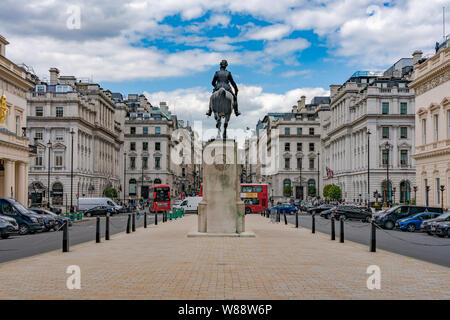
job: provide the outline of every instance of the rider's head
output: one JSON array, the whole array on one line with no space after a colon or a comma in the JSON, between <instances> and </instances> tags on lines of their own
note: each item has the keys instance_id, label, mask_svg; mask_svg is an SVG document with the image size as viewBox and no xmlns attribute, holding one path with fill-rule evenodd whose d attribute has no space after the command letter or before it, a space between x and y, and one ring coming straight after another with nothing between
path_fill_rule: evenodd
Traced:
<instances>
[{"instance_id":1,"label":"rider's head","mask_svg":"<svg viewBox=\"0 0 450 320\"><path fill-rule=\"evenodd\" d=\"M220 63L220 67L221 69L225 69L228 65L227 61L226 60L222 60Z\"/></svg>"}]
</instances>

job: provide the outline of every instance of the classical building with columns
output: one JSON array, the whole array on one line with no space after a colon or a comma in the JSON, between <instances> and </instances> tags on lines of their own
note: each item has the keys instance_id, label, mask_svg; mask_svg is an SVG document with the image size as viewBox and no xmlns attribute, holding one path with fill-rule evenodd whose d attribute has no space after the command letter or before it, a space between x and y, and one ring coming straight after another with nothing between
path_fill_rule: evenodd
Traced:
<instances>
[{"instance_id":1,"label":"classical building with columns","mask_svg":"<svg viewBox=\"0 0 450 320\"><path fill-rule=\"evenodd\" d=\"M446 40L436 46L436 53L427 59L422 58L422 52L416 51L413 55L415 60L414 71L414 81L409 85L415 89L416 123L416 146L414 156L416 161L417 203L421 205L427 204L450 209L450 34Z\"/></svg>"},{"instance_id":2,"label":"classical building with columns","mask_svg":"<svg viewBox=\"0 0 450 320\"><path fill-rule=\"evenodd\" d=\"M323 183L339 185L342 192L342 198L349 202L356 202L375 201L374 192L379 195L379 200L402 203L410 203L412 199L412 188L415 183L415 164L411 156L415 146L414 90L409 88L410 78L412 70L412 59L401 59L385 72L357 72L342 85L330 85L331 105L331 113L329 119L323 123L322 142L324 166L331 170ZM371 173L368 180L368 165Z\"/></svg>"},{"instance_id":3,"label":"classical building with columns","mask_svg":"<svg viewBox=\"0 0 450 320\"><path fill-rule=\"evenodd\" d=\"M31 156L29 142L26 136L27 108L26 92L33 87L36 77L22 67L20 67L5 57L6 46L10 43L0 35L0 94L1 98L0 103L0 196L13 198L27 206L27 188L29 160Z\"/></svg>"},{"instance_id":4,"label":"classical building with columns","mask_svg":"<svg viewBox=\"0 0 450 320\"><path fill-rule=\"evenodd\" d=\"M40 81L28 95L28 131L37 146L37 155L30 164L28 191L33 202L45 203L50 199L51 205L69 208L71 204L76 205L78 197L101 197L107 187L112 187L118 190L120 186L120 167L121 163L120 152L122 143L121 136L123 129L120 122L117 118L120 112L116 113L116 105L109 90L104 90L97 84L85 79L77 79L73 76L60 76L58 68L50 68L50 81Z\"/></svg>"}]
</instances>

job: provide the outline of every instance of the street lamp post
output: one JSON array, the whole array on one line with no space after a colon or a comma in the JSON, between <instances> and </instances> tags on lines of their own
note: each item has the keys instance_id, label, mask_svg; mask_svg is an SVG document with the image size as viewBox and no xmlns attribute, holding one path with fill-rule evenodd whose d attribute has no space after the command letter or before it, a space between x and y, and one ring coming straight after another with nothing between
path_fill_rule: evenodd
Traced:
<instances>
[{"instance_id":1,"label":"street lamp post","mask_svg":"<svg viewBox=\"0 0 450 320\"><path fill-rule=\"evenodd\" d=\"M123 205L125 205L126 189L126 158L127 154L128 153L124 152L124 173L123 190Z\"/></svg>"},{"instance_id":2,"label":"street lamp post","mask_svg":"<svg viewBox=\"0 0 450 320\"><path fill-rule=\"evenodd\" d=\"M317 199L321 198L320 197L320 152L317 153L318 157L318 174L317 179L318 177L317 186Z\"/></svg>"},{"instance_id":3,"label":"street lamp post","mask_svg":"<svg viewBox=\"0 0 450 320\"><path fill-rule=\"evenodd\" d=\"M299 169L299 189L301 193L300 196L301 199L299 200L303 200L303 196L302 181L302 158L300 158Z\"/></svg>"},{"instance_id":4,"label":"street lamp post","mask_svg":"<svg viewBox=\"0 0 450 320\"><path fill-rule=\"evenodd\" d=\"M141 180L141 198L143 198L143 194L144 180L144 157L142 157L142 165Z\"/></svg>"},{"instance_id":5,"label":"street lamp post","mask_svg":"<svg viewBox=\"0 0 450 320\"><path fill-rule=\"evenodd\" d=\"M414 201L415 201L414 205L417 205L417 191L418 187L417 186L413 186L414 194Z\"/></svg>"},{"instance_id":6,"label":"street lamp post","mask_svg":"<svg viewBox=\"0 0 450 320\"><path fill-rule=\"evenodd\" d=\"M392 191L393 189L393 202L395 206L395 199L396 187L393 187Z\"/></svg>"},{"instance_id":7,"label":"street lamp post","mask_svg":"<svg viewBox=\"0 0 450 320\"><path fill-rule=\"evenodd\" d=\"M429 196L430 186L426 185L425 187L426 193L426 206L429 206Z\"/></svg>"},{"instance_id":8,"label":"street lamp post","mask_svg":"<svg viewBox=\"0 0 450 320\"><path fill-rule=\"evenodd\" d=\"M370 199L370 135L371 133L369 128L367 131L367 206L369 209L370 203L369 205Z\"/></svg>"},{"instance_id":9,"label":"street lamp post","mask_svg":"<svg viewBox=\"0 0 450 320\"><path fill-rule=\"evenodd\" d=\"M48 152L48 200L47 207L50 208L50 176L51 156L51 152L52 144L50 140L49 140L47 144Z\"/></svg>"},{"instance_id":10,"label":"street lamp post","mask_svg":"<svg viewBox=\"0 0 450 320\"><path fill-rule=\"evenodd\" d=\"M386 142L385 145L385 151L387 152L386 161L386 176L385 193L385 206L388 206L389 204L389 150L390 146L388 142Z\"/></svg>"},{"instance_id":11,"label":"street lamp post","mask_svg":"<svg viewBox=\"0 0 450 320\"><path fill-rule=\"evenodd\" d=\"M445 186L443 185L440 186L441 196L441 206L443 211L444 205L444 201L443 194L445 190Z\"/></svg>"},{"instance_id":12,"label":"street lamp post","mask_svg":"<svg viewBox=\"0 0 450 320\"><path fill-rule=\"evenodd\" d=\"M70 205L70 212L72 213L74 212L73 201L73 154L74 136L75 132L72 127L70 132L71 136L71 186Z\"/></svg>"}]
</instances>

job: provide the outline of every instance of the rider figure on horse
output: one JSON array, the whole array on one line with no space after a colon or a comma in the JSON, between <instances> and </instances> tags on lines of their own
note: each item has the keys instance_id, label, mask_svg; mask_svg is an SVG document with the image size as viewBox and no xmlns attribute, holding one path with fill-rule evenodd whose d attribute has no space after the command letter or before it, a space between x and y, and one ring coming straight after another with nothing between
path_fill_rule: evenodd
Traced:
<instances>
[{"instance_id":1,"label":"rider figure on horse","mask_svg":"<svg viewBox=\"0 0 450 320\"><path fill-rule=\"evenodd\" d=\"M214 77L212 81L212 86L214 87L213 92L215 92L221 88L223 88L234 96L233 102L233 108L236 116L239 116L241 114L238 110L237 97L238 92L238 88L232 77L231 73L225 68L229 65L225 59L220 62L220 70L215 72ZM206 115L211 116L212 112L211 104ZM231 85L234 89L234 94L231 89Z\"/></svg>"}]
</instances>

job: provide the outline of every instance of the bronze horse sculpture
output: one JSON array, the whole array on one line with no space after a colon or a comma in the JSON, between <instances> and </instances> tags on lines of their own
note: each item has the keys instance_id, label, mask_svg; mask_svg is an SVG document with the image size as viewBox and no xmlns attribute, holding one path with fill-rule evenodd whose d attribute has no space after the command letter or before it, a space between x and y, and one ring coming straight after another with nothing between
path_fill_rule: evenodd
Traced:
<instances>
[{"instance_id":1,"label":"bronze horse sculpture","mask_svg":"<svg viewBox=\"0 0 450 320\"><path fill-rule=\"evenodd\" d=\"M227 137L226 131L227 131L228 124L233 108L237 117L241 114L238 110L237 98L238 88L232 77L231 73L226 68L228 64L226 60L222 60L220 64L220 70L215 73L212 83L214 89L210 99L209 108L207 115L210 116L214 111L214 117L216 121L216 127L218 130L218 136L220 137L222 118L224 119L224 131L222 137L225 141ZM231 85L234 88L234 94L231 89Z\"/></svg>"}]
</instances>

